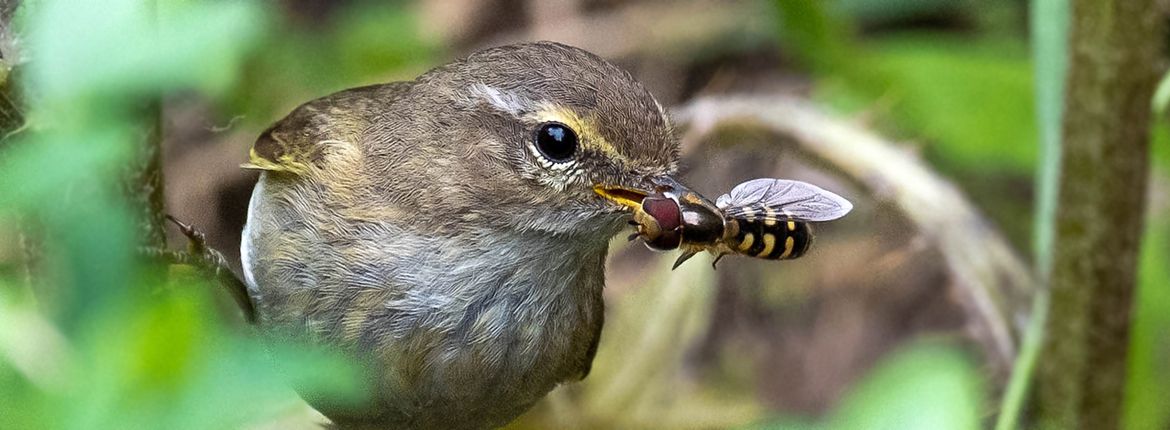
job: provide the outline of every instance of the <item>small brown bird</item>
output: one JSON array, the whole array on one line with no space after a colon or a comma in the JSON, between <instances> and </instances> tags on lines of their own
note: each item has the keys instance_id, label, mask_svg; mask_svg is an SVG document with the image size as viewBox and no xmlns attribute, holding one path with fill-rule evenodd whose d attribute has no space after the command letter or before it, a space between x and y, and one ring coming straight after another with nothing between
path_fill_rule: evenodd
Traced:
<instances>
[{"instance_id":1,"label":"small brown bird","mask_svg":"<svg viewBox=\"0 0 1170 430\"><path fill-rule=\"evenodd\" d=\"M415 80L350 89L303 104L256 139L247 167L263 170L252 196L241 248L246 280L262 326L274 333L341 349L365 366L371 400L359 407L340 408L325 399L307 399L342 428L493 428L513 420L559 384L586 377L597 348L603 320L602 292L608 240L630 219L628 209L598 195L595 185L635 198L677 170L678 149L667 116L651 94L626 72L588 52L561 44L541 42L491 48L427 72Z\"/></svg>"}]
</instances>

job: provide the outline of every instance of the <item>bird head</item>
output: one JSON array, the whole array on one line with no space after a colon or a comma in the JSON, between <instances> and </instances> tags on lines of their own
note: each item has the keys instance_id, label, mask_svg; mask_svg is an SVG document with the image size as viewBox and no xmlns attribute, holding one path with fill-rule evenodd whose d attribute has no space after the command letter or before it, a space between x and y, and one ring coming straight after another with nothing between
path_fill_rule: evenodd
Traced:
<instances>
[{"instance_id":1,"label":"bird head","mask_svg":"<svg viewBox=\"0 0 1170 430\"><path fill-rule=\"evenodd\" d=\"M666 112L650 93L627 72L584 50L556 43L540 42L489 48L427 72L411 82L349 90L303 105L259 138L253 150L252 166L286 165L325 184L340 211L358 219L382 218L399 225L410 225L433 234L455 235L466 229L518 230L608 238L620 228L623 213L636 206L652 188L677 170L678 148ZM307 150L289 149L298 140L317 141Z\"/></svg>"},{"instance_id":2,"label":"bird head","mask_svg":"<svg viewBox=\"0 0 1170 430\"><path fill-rule=\"evenodd\" d=\"M460 144L459 159L450 161L464 167L458 177L466 183L454 187L468 203L459 213L479 213L481 217L499 220L513 228L551 232L588 232L620 225L621 213L633 206L659 182L677 170L678 148L667 114L651 94L627 72L591 53L562 44L543 42L491 48L432 71L419 78L416 91L429 92L451 109L452 121L466 126L449 130Z\"/></svg>"}]
</instances>

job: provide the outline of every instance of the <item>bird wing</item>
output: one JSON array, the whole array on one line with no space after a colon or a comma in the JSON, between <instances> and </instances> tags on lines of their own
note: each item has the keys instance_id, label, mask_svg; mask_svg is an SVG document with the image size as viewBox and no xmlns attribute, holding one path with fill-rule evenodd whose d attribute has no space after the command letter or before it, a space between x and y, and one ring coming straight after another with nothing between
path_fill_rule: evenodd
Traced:
<instances>
[{"instance_id":1,"label":"bird wing","mask_svg":"<svg viewBox=\"0 0 1170 430\"><path fill-rule=\"evenodd\" d=\"M413 82L395 82L350 89L329 95L306 103L293 110L290 114L267 129L257 138L250 151L248 163L242 164L242 168L303 174L312 167L319 167L325 155L325 150L329 144L364 129L362 122L369 120L363 112L377 111L370 106L387 104L409 91Z\"/></svg>"}]
</instances>

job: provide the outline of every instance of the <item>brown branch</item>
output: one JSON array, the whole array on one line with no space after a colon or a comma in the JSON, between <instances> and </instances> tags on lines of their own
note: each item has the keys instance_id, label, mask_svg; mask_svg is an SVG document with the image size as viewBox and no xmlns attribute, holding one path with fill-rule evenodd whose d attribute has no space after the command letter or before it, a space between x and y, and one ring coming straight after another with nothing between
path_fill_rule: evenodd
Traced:
<instances>
[{"instance_id":1,"label":"brown branch","mask_svg":"<svg viewBox=\"0 0 1170 430\"><path fill-rule=\"evenodd\" d=\"M198 269L206 276L220 285L233 299L241 310L246 321L250 323L256 323L256 311L245 284L232 271L226 258L218 251L208 246L204 235L192 226L181 222L171 216L165 215L166 219L174 223L188 239L188 246L186 251L174 251L163 248L144 247L140 249L140 253L160 263L169 264L189 265Z\"/></svg>"},{"instance_id":2,"label":"brown branch","mask_svg":"<svg viewBox=\"0 0 1170 430\"><path fill-rule=\"evenodd\" d=\"M955 186L933 172L910 153L872 133L821 113L807 102L792 98L774 97L728 97L699 99L676 111L676 123L687 128L682 143L684 151L691 150L722 127L731 126L762 128L795 143L797 149L846 175L878 196L896 205L929 241L941 251L958 291L966 300L961 300L978 322L971 326L972 334L985 346L999 375L1005 376L1015 355L1017 343L1027 318L1031 298L1036 286L1032 273L1003 237L984 221L976 209Z\"/></svg>"},{"instance_id":3,"label":"brown branch","mask_svg":"<svg viewBox=\"0 0 1170 430\"><path fill-rule=\"evenodd\" d=\"M166 222L161 155L161 110L159 101L155 100L147 103L142 112L143 123L139 133L138 144L123 177L123 188L130 207L134 209L139 229L140 245L148 247L166 248L166 239L165 226Z\"/></svg>"},{"instance_id":4,"label":"brown branch","mask_svg":"<svg viewBox=\"0 0 1170 430\"><path fill-rule=\"evenodd\" d=\"M18 49L19 43L11 25L11 19L19 5L19 1L11 0L0 0L0 143L7 143L8 138L26 125L24 115L25 107L15 77L18 73L21 57Z\"/></svg>"},{"instance_id":5,"label":"brown branch","mask_svg":"<svg viewBox=\"0 0 1170 430\"><path fill-rule=\"evenodd\" d=\"M1165 41L1165 15L1158 0L1075 0L1071 4L1069 71L1064 108L1060 190L1058 196L1051 285L1051 308L1037 385L1037 413L1042 428L1121 428L1132 302L1146 199L1150 129L1150 102L1163 61L1161 50Z\"/></svg>"}]
</instances>

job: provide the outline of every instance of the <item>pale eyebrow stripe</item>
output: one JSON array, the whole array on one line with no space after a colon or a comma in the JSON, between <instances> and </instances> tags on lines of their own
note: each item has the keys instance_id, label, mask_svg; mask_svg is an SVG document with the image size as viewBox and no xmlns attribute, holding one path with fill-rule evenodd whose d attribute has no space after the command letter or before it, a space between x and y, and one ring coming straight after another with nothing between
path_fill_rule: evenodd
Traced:
<instances>
[{"instance_id":1,"label":"pale eyebrow stripe","mask_svg":"<svg viewBox=\"0 0 1170 430\"><path fill-rule=\"evenodd\" d=\"M471 94L484 100L490 105L501 111L514 115L518 115L536 109L537 103L509 91L502 90L482 83L470 85L469 90Z\"/></svg>"},{"instance_id":2,"label":"pale eyebrow stripe","mask_svg":"<svg viewBox=\"0 0 1170 430\"><path fill-rule=\"evenodd\" d=\"M614 145L601 136L594 125L595 120L583 118L570 108L547 102L537 102L508 91L480 83L470 85L469 90L473 96L480 98L496 109L517 116L534 112L535 119L542 122L549 121L561 122L568 125L584 138L583 143L587 149L595 150L604 154L611 159L627 164L632 164L631 160L616 149Z\"/></svg>"}]
</instances>

